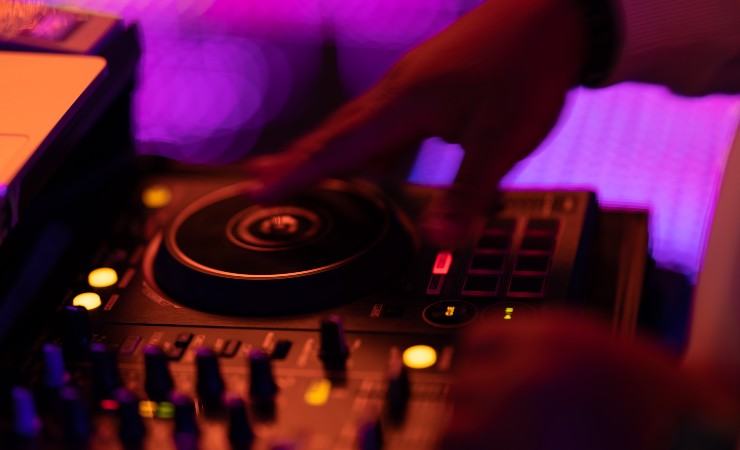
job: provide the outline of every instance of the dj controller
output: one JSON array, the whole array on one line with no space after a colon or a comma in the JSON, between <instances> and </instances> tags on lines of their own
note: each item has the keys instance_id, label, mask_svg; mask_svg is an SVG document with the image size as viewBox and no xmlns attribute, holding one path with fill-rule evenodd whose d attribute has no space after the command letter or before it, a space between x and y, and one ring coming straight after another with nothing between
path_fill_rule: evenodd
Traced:
<instances>
[{"instance_id":1,"label":"dj controller","mask_svg":"<svg viewBox=\"0 0 740 450\"><path fill-rule=\"evenodd\" d=\"M276 205L253 204L244 195L247 179L238 168L182 167L133 158L128 131L129 85L68 153L0 247L0 306L3 310L0 367L0 447L12 449L363 449L431 449L450 416L449 394L454 387L458 335L471 326L505 327L552 306L566 305L611 317L616 331L628 334L634 329L647 250L644 215L599 210L594 193L583 191L504 191L497 208L473 224L465 245L451 252L428 245L414 227L435 189L410 186L392 188L354 179L328 179ZM117 155L126 162L117 171Z\"/></svg>"}]
</instances>

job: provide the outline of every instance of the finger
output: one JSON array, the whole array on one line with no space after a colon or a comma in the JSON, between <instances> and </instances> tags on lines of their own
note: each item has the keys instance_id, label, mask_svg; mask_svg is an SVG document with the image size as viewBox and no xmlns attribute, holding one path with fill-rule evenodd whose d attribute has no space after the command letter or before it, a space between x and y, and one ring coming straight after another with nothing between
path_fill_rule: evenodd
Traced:
<instances>
[{"instance_id":1,"label":"finger","mask_svg":"<svg viewBox=\"0 0 740 450\"><path fill-rule=\"evenodd\" d=\"M347 172L371 160L386 157L398 148L420 140L424 133L420 121L416 119L413 102L409 102L389 88L381 85L340 110L318 129L294 143L278 155L260 158L247 165L246 170L252 172L261 182L263 187L248 194L255 200L264 201L285 196L322 178Z\"/></svg>"},{"instance_id":2,"label":"finger","mask_svg":"<svg viewBox=\"0 0 740 450\"><path fill-rule=\"evenodd\" d=\"M465 154L454 183L448 190L444 191L432 201L422 220L422 231L430 242L441 248L453 250L466 244L476 223L497 205L499 182L518 162L536 148L547 135L556 121L563 103L563 94L527 111L520 107L518 111L501 111L502 107L486 104L473 117L470 123L461 134L461 141ZM502 104L511 104L503 99Z\"/></svg>"}]
</instances>

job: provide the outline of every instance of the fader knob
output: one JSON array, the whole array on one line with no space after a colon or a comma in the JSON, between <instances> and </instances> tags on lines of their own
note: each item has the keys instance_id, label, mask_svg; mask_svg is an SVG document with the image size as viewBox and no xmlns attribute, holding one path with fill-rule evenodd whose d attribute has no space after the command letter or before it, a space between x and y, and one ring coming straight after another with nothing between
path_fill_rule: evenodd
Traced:
<instances>
[{"instance_id":1,"label":"fader knob","mask_svg":"<svg viewBox=\"0 0 740 450\"><path fill-rule=\"evenodd\" d=\"M408 371L402 360L399 350L395 347L391 349L389 360L386 399L387 408L390 418L395 421L403 421L411 391Z\"/></svg>"},{"instance_id":2,"label":"fader knob","mask_svg":"<svg viewBox=\"0 0 740 450\"><path fill-rule=\"evenodd\" d=\"M212 404L220 402L225 388L224 382L220 372L218 358L216 354L212 349L205 347L199 347L196 352L197 380L197 392L199 396L204 403Z\"/></svg>"},{"instance_id":3,"label":"fader knob","mask_svg":"<svg viewBox=\"0 0 740 450\"><path fill-rule=\"evenodd\" d=\"M248 418L247 411L244 401L238 396L233 395L226 398L226 405L228 409L229 418L228 429L228 433L229 441L233 444L235 448L247 447L254 439L255 435Z\"/></svg>"},{"instance_id":4,"label":"fader knob","mask_svg":"<svg viewBox=\"0 0 740 450\"><path fill-rule=\"evenodd\" d=\"M90 416L77 388L69 386L66 386L60 389L61 411L65 437L68 442L79 443L87 441L91 433L91 427Z\"/></svg>"},{"instance_id":5,"label":"fader knob","mask_svg":"<svg viewBox=\"0 0 740 450\"><path fill-rule=\"evenodd\" d=\"M83 359L87 356L92 339L92 335L88 312L83 306L65 306L63 313L62 325L63 345L63 351L68 358L75 360Z\"/></svg>"},{"instance_id":6,"label":"fader knob","mask_svg":"<svg viewBox=\"0 0 740 450\"><path fill-rule=\"evenodd\" d=\"M249 396L254 402L260 404L268 404L272 403L277 392L277 388L272 371L271 360L263 350L254 349L249 352L250 375Z\"/></svg>"},{"instance_id":7,"label":"fader knob","mask_svg":"<svg viewBox=\"0 0 740 450\"><path fill-rule=\"evenodd\" d=\"M116 389L122 386L120 375L117 364L117 356L115 351L104 344L100 343L93 343L90 348L92 367L92 383L93 395L96 400L111 399Z\"/></svg>"},{"instance_id":8,"label":"fader knob","mask_svg":"<svg viewBox=\"0 0 740 450\"><path fill-rule=\"evenodd\" d=\"M118 388L114 394L115 398L118 403L119 423L119 438L125 445L134 446L138 445L143 441L146 431L145 425L139 413L139 399L130 391L124 388Z\"/></svg>"},{"instance_id":9,"label":"fader knob","mask_svg":"<svg viewBox=\"0 0 740 450\"><path fill-rule=\"evenodd\" d=\"M341 370L345 368L349 353L345 337L343 320L338 315L332 315L322 320L320 334L320 348L319 357L322 361L328 370Z\"/></svg>"},{"instance_id":10,"label":"fader knob","mask_svg":"<svg viewBox=\"0 0 740 450\"><path fill-rule=\"evenodd\" d=\"M145 360L145 390L149 398L154 401L159 402L168 400L170 391L172 390L174 383L168 367L168 360L162 349L157 346L149 345L144 348Z\"/></svg>"}]
</instances>

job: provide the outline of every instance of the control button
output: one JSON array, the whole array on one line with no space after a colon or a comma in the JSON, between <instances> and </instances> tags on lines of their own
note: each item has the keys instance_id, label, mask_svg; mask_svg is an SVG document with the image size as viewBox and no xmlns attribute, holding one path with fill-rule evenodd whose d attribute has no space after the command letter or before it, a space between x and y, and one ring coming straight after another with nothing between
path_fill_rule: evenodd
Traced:
<instances>
[{"instance_id":1,"label":"control button","mask_svg":"<svg viewBox=\"0 0 740 450\"><path fill-rule=\"evenodd\" d=\"M142 339L140 336L128 336L124 341L119 350L119 353L123 355L131 355L137 350L138 346Z\"/></svg>"},{"instance_id":2,"label":"control button","mask_svg":"<svg viewBox=\"0 0 740 450\"><path fill-rule=\"evenodd\" d=\"M461 294L465 296L492 297L498 295L500 281L500 277L493 275L467 275Z\"/></svg>"},{"instance_id":3,"label":"control button","mask_svg":"<svg viewBox=\"0 0 740 450\"><path fill-rule=\"evenodd\" d=\"M114 394L115 399L118 403L119 429L119 437L123 444L127 446L137 446L141 444L144 438L146 431L142 418L139 413L139 399L130 391L123 388L118 388Z\"/></svg>"},{"instance_id":4,"label":"control button","mask_svg":"<svg viewBox=\"0 0 740 450\"><path fill-rule=\"evenodd\" d=\"M376 418L374 419L366 420L362 421L358 427L357 434L357 445L360 450L381 450L383 446L383 436L381 422Z\"/></svg>"},{"instance_id":5,"label":"control button","mask_svg":"<svg viewBox=\"0 0 740 450\"><path fill-rule=\"evenodd\" d=\"M442 327L458 327L466 325L474 320L478 313L477 308L473 305L467 302L456 300L438 302L428 306L423 313L423 318L431 325Z\"/></svg>"},{"instance_id":6,"label":"control button","mask_svg":"<svg viewBox=\"0 0 740 450\"><path fill-rule=\"evenodd\" d=\"M486 322L494 324L497 323L509 322L515 320L519 320L524 317L525 318L536 313L536 310L532 306L521 303L511 302L503 302L490 306L483 311L483 318Z\"/></svg>"},{"instance_id":7,"label":"control button","mask_svg":"<svg viewBox=\"0 0 740 450\"><path fill-rule=\"evenodd\" d=\"M249 396L255 403L267 405L272 404L278 389L272 371L271 360L263 350L258 349L254 349L250 351L248 356L250 369L249 377L250 381L249 386Z\"/></svg>"},{"instance_id":8,"label":"control button","mask_svg":"<svg viewBox=\"0 0 740 450\"><path fill-rule=\"evenodd\" d=\"M516 227L516 219L510 218L493 218L488 220L484 228L485 232L491 234L495 233L504 234L513 234Z\"/></svg>"},{"instance_id":9,"label":"control button","mask_svg":"<svg viewBox=\"0 0 740 450\"><path fill-rule=\"evenodd\" d=\"M54 344L47 343L42 346L44 370L43 375L43 382L46 387L51 388L58 388L64 385L68 378L65 367L62 351L60 347Z\"/></svg>"},{"instance_id":10,"label":"control button","mask_svg":"<svg viewBox=\"0 0 740 450\"><path fill-rule=\"evenodd\" d=\"M271 358L275 360L282 360L286 358L292 346L292 342L289 340L278 340L276 343L272 353Z\"/></svg>"},{"instance_id":11,"label":"control button","mask_svg":"<svg viewBox=\"0 0 740 450\"><path fill-rule=\"evenodd\" d=\"M489 250L508 251L511 245L511 240L510 236L506 235L490 234L482 234L476 247L479 249Z\"/></svg>"},{"instance_id":12,"label":"control button","mask_svg":"<svg viewBox=\"0 0 740 450\"><path fill-rule=\"evenodd\" d=\"M175 348L176 347L180 347L187 348L190 343L192 340L194 335L191 333L182 333L177 336L177 337L174 343Z\"/></svg>"},{"instance_id":13,"label":"control button","mask_svg":"<svg viewBox=\"0 0 740 450\"><path fill-rule=\"evenodd\" d=\"M545 281L545 277L531 277L513 276L511 279L508 290L507 295L511 297L543 297L546 283Z\"/></svg>"},{"instance_id":14,"label":"control button","mask_svg":"<svg viewBox=\"0 0 740 450\"><path fill-rule=\"evenodd\" d=\"M555 236L526 235L522 240L520 247L521 251L528 252L544 252L551 253L555 246Z\"/></svg>"},{"instance_id":15,"label":"control button","mask_svg":"<svg viewBox=\"0 0 740 450\"><path fill-rule=\"evenodd\" d=\"M147 208L156 209L167 206L172 201L172 191L167 185L156 184L146 188L142 194L142 202Z\"/></svg>"},{"instance_id":16,"label":"control button","mask_svg":"<svg viewBox=\"0 0 740 450\"><path fill-rule=\"evenodd\" d=\"M331 315L321 321L320 341L320 349L319 356L327 370L343 370L346 366L346 361L349 355L349 351L346 342L343 321L338 315Z\"/></svg>"},{"instance_id":17,"label":"control button","mask_svg":"<svg viewBox=\"0 0 740 450\"><path fill-rule=\"evenodd\" d=\"M33 396L30 390L22 387L15 387L11 389L11 394L13 405L14 418L13 425L13 430L16 435L26 438L37 436L41 430L42 424L37 414Z\"/></svg>"},{"instance_id":18,"label":"control button","mask_svg":"<svg viewBox=\"0 0 740 450\"><path fill-rule=\"evenodd\" d=\"M453 255L449 252L439 252L436 257L432 270L432 274L437 275L444 275L448 274L450 268L453 260Z\"/></svg>"},{"instance_id":19,"label":"control button","mask_svg":"<svg viewBox=\"0 0 740 450\"><path fill-rule=\"evenodd\" d=\"M227 358L231 358L235 356L237 352L241 345L241 342L238 340L227 340L224 345L220 352L220 356Z\"/></svg>"},{"instance_id":20,"label":"control button","mask_svg":"<svg viewBox=\"0 0 740 450\"><path fill-rule=\"evenodd\" d=\"M117 273L113 268L105 267L95 269L88 274L88 283L91 287L98 288L106 288L115 285L118 281L118 277Z\"/></svg>"},{"instance_id":21,"label":"control button","mask_svg":"<svg viewBox=\"0 0 740 450\"><path fill-rule=\"evenodd\" d=\"M60 395L62 418L63 427L66 441L72 443L83 443L87 441L92 432L90 415L86 408L84 403L80 397L79 391L75 387L65 386L60 391Z\"/></svg>"},{"instance_id":22,"label":"control button","mask_svg":"<svg viewBox=\"0 0 740 450\"><path fill-rule=\"evenodd\" d=\"M63 340L62 348L66 357L75 360L84 359L88 354L92 336L88 312L87 309L81 306L65 306L62 312L63 316L62 330Z\"/></svg>"},{"instance_id":23,"label":"control button","mask_svg":"<svg viewBox=\"0 0 740 450\"><path fill-rule=\"evenodd\" d=\"M246 407L244 402L240 397L233 395L229 395L226 399L226 405L228 409L228 437L234 448L246 448L253 441L255 436L248 417Z\"/></svg>"},{"instance_id":24,"label":"control button","mask_svg":"<svg viewBox=\"0 0 740 450\"><path fill-rule=\"evenodd\" d=\"M88 310L92 310L97 308L101 306L102 302L101 298L98 293L89 292L85 292L79 294L74 297L72 301L72 305L75 306L83 307Z\"/></svg>"},{"instance_id":25,"label":"control button","mask_svg":"<svg viewBox=\"0 0 740 450\"><path fill-rule=\"evenodd\" d=\"M410 383L407 369L397 348L393 347L390 352L388 367L388 383L386 395L386 404L388 413L391 420L398 422L403 421L406 411L410 394Z\"/></svg>"},{"instance_id":26,"label":"control button","mask_svg":"<svg viewBox=\"0 0 740 450\"><path fill-rule=\"evenodd\" d=\"M169 371L167 357L159 346L148 345L144 347L145 361L145 390L150 400L157 402L165 401L169 399L169 394L173 387L173 380Z\"/></svg>"},{"instance_id":27,"label":"control button","mask_svg":"<svg viewBox=\"0 0 740 450\"><path fill-rule=\"evenodd\" d=\"M304 401L308 404L314 406L320 406L326 404L329 398L331 391L331 387L332 385L330 380L325 378L311 380L304 394Z\"/></svg>"},{"instance_id":28,"label":"control button","mask_svg":"<svg viewBox=\"0 0 740 450\"><path fill-rule=\"evenodd\" d=\"M505 253L476 252L472 258L468 273L482 274L495 273L501 273L506 257Z\"/></svg>"},{"instance_id":29,"label":"control button","mask_svg":"<svg viewBox=\"0 0 740 450\"><path fill-rule=\"evenodd\" d=\"M524 273L529 274L546 274L549 270L551 258L543 255L539 256L531 255L520 255L517 259L514 268L513 273L516 274Z\"/></svg>"},{"instance_id":30,"label":"control button","mask_svg":"<svg viewBox=\"0 0 740 450\"><path fill-rule=\"evenodd\" d=\"M116 389L122 386L119 370L118 370L116 353L104 344L100 343L92 343L91 348L92 378L92 384L93 396L97 401L101 401L105 399L112 399Z\"/></svg>"},{"instance_id":31,"label":"control button","mask_svg":"<svg viewBox=\"0 0 740 450\"><path fill-rule=\"evenodd\" d=\"M423 369L431 367L437 362L437 353L435 349L426 345L415 345L404 350L402 357L404 365L410 368L417 369Z\"/></svg>"},{"instance_id":32,"label":"control button","mask_svg":"<svg viewBox=\"0 0 740 450\"><path fill-rule=\"evenodd\" d=\"M184 434L197 436L199 433L199 429L196 417L196 412L194 403L192 399L186 395L177 391L173 391L171 395L171 402L174 406L174 431L176 436Z\"/></svg>"},{"instance_id":33,"label":"control button","mask_svg":"<svg viewBox=\"0 0 740 450\"><path fill-rule=\"evenodd\" d=\"M527 234L557 234L559 227L559 220L555 219L530 219L527 224L525 232Z\"/></svg>"},{"instance_id":34,"label":"control button","mask_svg":"<svg viewBox=\"0 0 740 450\"><path fill-rule=\"evenodd\" d=\"M432 275L427 286L426 295L438 295L441 293L444 283L445 276L441 275Z\"/></svg>"},{"instance_id":35,"label":"control button","mask_svg":"<svg viewBox=\"0 0 740 450\"><path fill-rule=\"evenodd\" d=\"M220 371L218 358L215 352L211 349L207 347L201 347L196 350L197 383L196 388L198 395L203 403L213 405L220 403L225 387L225 385Z\"/></svg>"}]
</instances>

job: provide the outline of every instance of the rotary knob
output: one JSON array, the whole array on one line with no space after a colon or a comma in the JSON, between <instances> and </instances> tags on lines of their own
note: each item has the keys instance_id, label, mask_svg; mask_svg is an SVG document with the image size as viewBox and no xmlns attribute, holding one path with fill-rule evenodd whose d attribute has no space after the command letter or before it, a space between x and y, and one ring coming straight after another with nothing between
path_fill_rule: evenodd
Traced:
<instances>
[{"instance_id":1,"label":"rotary knob","mask_svg":"<svg viewBox=\"0 0 740 450\"><path fill-rule=\"evenodd\" d=\"M115 391L114 396L118 404L119 426L119 437L122 443L127 446L136 446L141 444L144 438L146 431L145 425L139 413L139 399L130 391L124 388L120 388Z\"/></svg>"},{"instance_id":2,"label":"rotary knob","mask_svg":"<svg viewBox=\"0 0 740 450\"><path fill-rule=\"evenodd\" d=\"M250 377L249 394L250 398L254 403L266 405L272 404L278 389L272 371L271 360L263 350L254 349L249 352Z\"/></svg>"},{"instance_id":3,"label":"rotary knob","mask_svg":"<svg viewBox=\"0 0 740 450\"><path fill-rule=\"evenodd\" d=\"M327 370L344 370L346 367L346 361L349 355L344 329L344 324L342 319L336 315L331 315L321 321L320 338L320 348L319 357Z\"/></svg>"},{"instance_id":4,"label":"rotary knob","mask_svg":"<svg viewBox=\"0 0 740 450\"><path fill-rule=\"evenodd\" d=\"M238 396L233 395L226 398L226 405L228 409L228 434L229 440L235 448L247 447L253 442L255 435L250 423L244 401Z\"/></svg>"},{"instance_id":5,"label":"rotary knob","mask_svg":"<svg viewBox=\"0 0 740 450\"><path fill-rule=\"evenodd\" d=\"M92 433L90 416L77 388L69 386L66 386L60 389L60 394L62 421L66 440L71 443L85 443Z\"/></svg>"},{"instance_id":6,"label":"rotary knob","mask_svg":"<svg viewBox=\"0 0 740 450\"><path fill-rule=\"evenodd\" d=\"M44 370L43 373L43 383L45 387L53 389L59 388L65 384L67 380L67 376L61 347L48 343L43 345L42 350Z\"/></svg>"},{"instance_id":7,"label":"rotary knob","mask_svg":"<svg viewBox=\"0 0 740 450\"><path fill-rule=\"evenodd\" d=\"M13 430L16 435L23 438L31 438L38 435L41 430L41 421L37 415L36 408L33 396L30 390L22 387L14 387L11 392L14 415Z\"/></svg>"},{"instance_id":8,"label":"rotary knob","mask_svg":"<svg viewBox=\"0 0 740 450\"><path fill-rule=\"evenodd\" d=\"M62 335L63 349L65 356L73 360L79 360L87 357L92 339L92 335L88 311L83 306L66 306L62 312Z\"/></svg>"},{"instance_id":9,"label":"rotary knob","mask_svg":"<svg viewBox=\"0 0 740 450\"><path fill-rule=\"evenodd\" d=\"M176 435L199 436L199 429L196 416L196 410L193 400L185 394L174 391L171 396L171 401L174 406L174 426Z\"/></svg>"},{"instance_id":10,"label":"rotary knob","mask_svg":"<svg viewBox=\"0 0 740 450\"><path fill-rule=\"evenodd\" d=\"M149 398L154 401L159 402L165 401L169 399L169 395L174 385L172 377L169 371L167 357L161 348L157 346L149 345L144 348L145 360L145 390Z\"/></svg>"},{"instance_id":11,"label":"rotary knob","mask_svg":"<svg viewBox=\"0 0 740 450\"><path fill-rule=\"evenodd\" d=\"M92 388L94 398L98 401L105 399L112 399L115 390L122 386L120 375L117 363L117 356L115 351L102 343L93 343L90 348L91 361L92 365Z\"/></svg>"},{"instance_id":12,"label":"rotary knob","mask_svg":"<svg viewBox=\"0 0 740 450\"><path fill-rule=\"evenodd\" d=\"M197 382L196 390L200 398L205 404L214 405L219 404L225 389L225 385L219 369L219 363L217 355L212 349L205 347L199 347L196 352Z\"/></svg>"}]
</instances>

